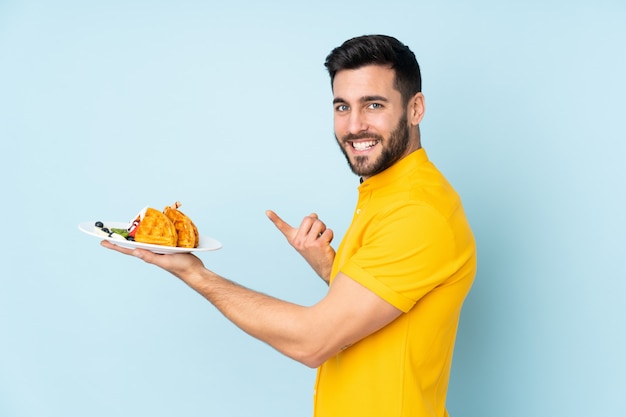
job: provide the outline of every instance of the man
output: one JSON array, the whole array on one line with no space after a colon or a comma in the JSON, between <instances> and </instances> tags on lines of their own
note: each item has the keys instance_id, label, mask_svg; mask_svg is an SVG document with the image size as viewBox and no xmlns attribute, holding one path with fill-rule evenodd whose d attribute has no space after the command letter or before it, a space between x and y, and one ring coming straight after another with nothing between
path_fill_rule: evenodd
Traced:
<instances>
[{"instance_id":1,"label":"man","mask_svg":"<svg viewBox=\"0 0 626 417\"><path fill-rule=\"evenodd\" d=\"M291 227L272 211L266 213L288 241L330 286L325 297L311 307L299 306L244 288L210 271L193 255L157 255L147 251L124 249L103 241L104 246L135 256L169 271L202 295L240 328L286 355L311 367L318 367L314 404L315 415L321 417L377 416L383 417L447 416L445 405L453 348L462 303L470 288L476 271L475 243L458 195L430 161L421 145L419 127L425 108L418 63L410 49L392 37L375 35L350 39L330 53L325 63L330 75L333 94L335 137L353 172L361 177L358 200L353 220L336 253L331 244L333 233L315 214L305 217L298 227Z\"/></svg>"}]
</instances>

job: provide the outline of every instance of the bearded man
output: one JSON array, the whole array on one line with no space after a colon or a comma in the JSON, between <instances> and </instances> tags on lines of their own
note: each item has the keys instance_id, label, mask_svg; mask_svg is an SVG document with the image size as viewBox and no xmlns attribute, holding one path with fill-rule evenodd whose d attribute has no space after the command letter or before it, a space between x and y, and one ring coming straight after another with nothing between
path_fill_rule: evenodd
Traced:
<instances>
[{"instance_id":1,"label":"bearded man","mask_svg":"<svg viewBox=\"0 0 626 417\"><path fill-rule=\"evenodd\" d=\"M198 258L191 254L159 255L140 249L131 250L103 242L104 246L142 259L169 271L203 296L241 329L307 366L318 368L314 396L314 416L319 417L404 417L447 416L446 400L453 350L462 304L471 287L476 271L476 250L474 238L458 195L429 159L421 144L419 125L426 111L419 66L411 49L394 38L382 34L352 38L332 51L325 63L330 75L333 97L335 137L353 172L360 177L359 194L352 222L337 250L332 247L333 232L314 214L305 217L298 227L292 227L270 210L267 215L328 286L327 294L313 306L300 306L243 287L206 268Z\"/></svg>"}]
</instances>

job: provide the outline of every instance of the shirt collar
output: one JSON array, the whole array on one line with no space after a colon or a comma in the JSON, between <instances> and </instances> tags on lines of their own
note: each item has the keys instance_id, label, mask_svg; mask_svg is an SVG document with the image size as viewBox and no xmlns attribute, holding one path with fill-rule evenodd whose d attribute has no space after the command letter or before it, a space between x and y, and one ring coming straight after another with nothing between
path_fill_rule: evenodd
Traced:
<instances>
[{"instance_id":1,"label":"shirt collar","mask_svg":"<svg viewBox=\"0 0 626 417\"><path fill-rule=\"evenodd\" d=\"M424 148L420 148L398 161L390 167L383 171L365 180L361 178L359 188L360 191L370 190L371 191L400 181L408 176L413 171L415 167L425 162L428 162L428 157Z\"/></svg>"}]
</instances>

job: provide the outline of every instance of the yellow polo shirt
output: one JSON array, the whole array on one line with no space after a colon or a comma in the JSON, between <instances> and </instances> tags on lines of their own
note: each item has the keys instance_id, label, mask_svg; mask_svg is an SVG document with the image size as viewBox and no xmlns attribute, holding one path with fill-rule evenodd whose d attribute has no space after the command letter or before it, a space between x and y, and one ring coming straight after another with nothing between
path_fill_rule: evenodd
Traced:
<instances>
[{"instance_id":1,"label":"yellow polo shirt","mask_svg":"<svg viewBox=\"0 0 626 417\"><path fill-rule=\"evenodd\" d=\"M425 151L420 148L384 171L364 181L359 187L359 197L352 222L337 251L330 279L341 271L405 313L384 328L360 341L327 361L318 369L314 400L314 416L319 417L396 417L448 416L445 405L454 344L462 304L472 284L476 270L476 251L474 238L457 194L444 177L429 160Z\"/></svg>"}]
</instances>

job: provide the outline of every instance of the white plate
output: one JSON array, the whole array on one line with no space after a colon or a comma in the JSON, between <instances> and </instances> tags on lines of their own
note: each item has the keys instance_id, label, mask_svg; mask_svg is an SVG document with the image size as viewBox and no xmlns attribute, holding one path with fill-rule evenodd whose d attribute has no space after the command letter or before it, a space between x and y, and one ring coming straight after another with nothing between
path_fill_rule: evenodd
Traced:
<instances>
[{"instance_id":1,"label":"white plate","mask_svg":"<svg viewBox=\"0 0 626 417\"><path fill-rule=\"evenodd\" d=\"M95 230L95 221L90 222L82 222L77 226L80 231L89 235L97 237L102 240L107 240L117 245L129 248L140 248L149 250L155 253L165 254L199 252L219 250L223 245L218 241L210 237L204 236L200 236L199 245L197 248L191 248L173 247L137 242L112 238L98 234ZM130 222L103 222L104 226L110 228L127 228Z\"/></svg>"}]
</instances>

